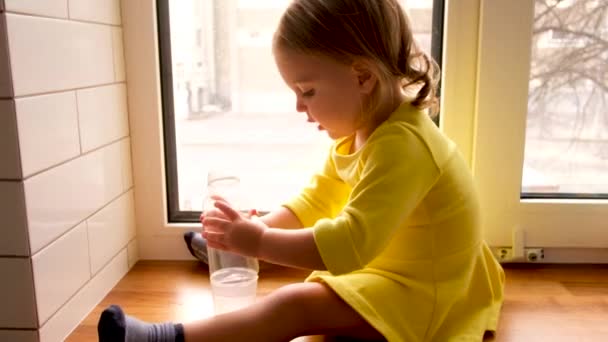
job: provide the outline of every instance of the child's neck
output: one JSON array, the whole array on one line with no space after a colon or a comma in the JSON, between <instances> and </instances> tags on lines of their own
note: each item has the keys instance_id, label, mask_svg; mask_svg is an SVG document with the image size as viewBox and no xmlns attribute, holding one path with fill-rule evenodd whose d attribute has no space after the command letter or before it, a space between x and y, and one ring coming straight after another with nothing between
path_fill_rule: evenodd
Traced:
<instances>
[{"instance_id":1,"label":"child's neck","mask_svg":"<svg viewBox=\"0 0 608 342\"><path fill-rule=\"evenodd\" d=\"M396 111L399 106L406 100L406 96L401 91L397 91L399 95L383 101L385 103L379 107L376 113L372 117L377 119L371 121L367 124L364 125L356 131L354 139L350 149L352 153L358 151L365 143L378 126L388 119L392 113Z\"/></svg>"}]
</instances>

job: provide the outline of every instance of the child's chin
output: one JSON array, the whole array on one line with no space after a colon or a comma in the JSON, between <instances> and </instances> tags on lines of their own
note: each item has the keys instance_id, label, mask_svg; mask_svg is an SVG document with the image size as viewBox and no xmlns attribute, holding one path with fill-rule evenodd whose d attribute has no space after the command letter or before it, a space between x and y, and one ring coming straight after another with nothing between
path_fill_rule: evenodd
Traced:
<instances>
[{"instance_id":1,"label":"child's chin","mask_svg":"<svg viewBox=\"0 0 608 342\"><path fill-rule=\"evenodd\" d=\"M345 136L332 132L328 131L326 131L327 135L333 140L336 140L341 138Z\"/></svg>"}]
</instances>

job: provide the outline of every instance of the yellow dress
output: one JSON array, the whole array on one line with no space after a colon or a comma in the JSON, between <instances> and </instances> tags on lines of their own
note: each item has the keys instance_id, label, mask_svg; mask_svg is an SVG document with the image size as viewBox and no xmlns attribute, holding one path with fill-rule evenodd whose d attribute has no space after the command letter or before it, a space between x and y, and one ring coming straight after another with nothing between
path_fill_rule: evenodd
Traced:
<instances>
[{"instance_id":1,"label":"yellow dress","mask_svg":"<svg viewBox=\"0 0 608 342\"><path fill-rule=\"evenodd\" d=\"M504 272L492 255L481 234L478 199L469 169L454 144L440 132L427 115L404 103L384 123L380 125L358 151L350 153L352 137L337 140L333 145L323 171L313 177L310 185L297 197L284 205L292 210L306 227L314 227L315 242L328 271L314 271L306 281L324 282L390 341L481 341L485 330L495 331L503 298Z\"/></svg>"}]
</instances>

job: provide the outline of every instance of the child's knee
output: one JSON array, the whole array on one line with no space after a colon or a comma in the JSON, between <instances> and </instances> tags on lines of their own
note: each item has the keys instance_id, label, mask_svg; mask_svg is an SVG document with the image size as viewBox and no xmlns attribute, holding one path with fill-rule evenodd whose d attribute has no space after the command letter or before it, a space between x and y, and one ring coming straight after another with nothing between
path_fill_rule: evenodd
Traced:
<instances>
[{"instance_id":1,"label":"child's knee","mask_svg":"<svg viewBox=\"0 0 608 342\"><path fill-rule=\"evenodd\" d=\"M278 303L291 314L295 314L300 319L311 322L324 317L327 311L335 311L335 305L348 307L327 285L320 283L299 283L285 286L276 291L276 298Z\"/></svg>"},{"instance_id":2,"label":"child's knee","mask_svg":"<svg viewBox=\"0 0 608 342\"><path fill-rule=\"evenodd\" d=\"M306 283L296 283L284 286L276 290L273 294L275 300L282 305L289 306L301 307L305 305L307 301L313 297L312 289L314 289Z\"/></svg>"},{"instance_id":3,"label":"child's knee","mask_svg":"<svg viewBox=\"0 0 608 342\"><path fill-rule=\"evenodd\" d=\"M327 290L324 285L317 283L297 283L284 286L280 288L273 293L273 305L279 306L277 309L286 315L296 315L303 319L315 314L323 304L324 300L323 299L326 295Z\"/></svg>"}]
</instances>

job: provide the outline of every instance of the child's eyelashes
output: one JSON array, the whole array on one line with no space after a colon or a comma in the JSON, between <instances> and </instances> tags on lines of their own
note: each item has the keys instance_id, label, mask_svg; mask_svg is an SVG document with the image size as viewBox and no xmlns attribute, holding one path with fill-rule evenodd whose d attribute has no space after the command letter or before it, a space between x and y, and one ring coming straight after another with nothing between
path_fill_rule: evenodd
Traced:
<instances>
[{"instance_id":1,"label":"child's eyelashes","mask_svg":"<svg viewBox=\"0 0 608 342\"><path fill-rule=\"evenodd\" d=\"M302 92L302 96L305 97L310 97L314 95L316 90L312 89L305 92Z\"/></svg>"}]
</instances>

